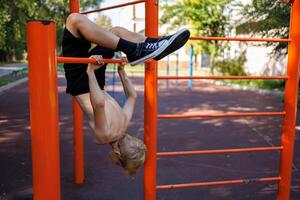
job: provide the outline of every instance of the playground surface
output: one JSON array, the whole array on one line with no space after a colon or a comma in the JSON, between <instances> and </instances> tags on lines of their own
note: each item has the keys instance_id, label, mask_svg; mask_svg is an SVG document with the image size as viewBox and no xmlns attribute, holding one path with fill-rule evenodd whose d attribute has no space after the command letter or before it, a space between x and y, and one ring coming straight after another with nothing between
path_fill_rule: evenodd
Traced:
<instances>
[{"instance_id":1,"label":"playground surface","mask_svg":"<svg viewBox=\"0 0 300 200\"><path fill-rule=\"evenodd\" d=\"M143 170L139 171L135 177L127 177L118 166L113 165L108 157L109 146L98 146L93 143L92 132L85 121L84 125L85 161L85 170L86 176L84 184L79 186L73 182L73 154L71 97L65 94L65 80L61 75L59 79L59 96L61 164L61 187L63 200L143 200ZM217 118L158 120L158 151L181 151L234 148L280 146L281 117L237 117L233 118ZM32 200L31 153L29 122L29 108L28 83L26 82L5 93L0 96L0 200ZM200 155L181 157L158 157L157 184L171 184L223 180L260 178L278 176L279 152L238 153L211 155ZM203 112L230 112L283 111L283 97L272 94L262 94L252 91L241 90L205 82L197 81L193 83L193 89L187 89L187 81L179 81L177 87L174 81L169 83L169 88L166 87L166 81L160 81L158 105L160 114L181 114ZM249 184L191 188L187 189L159 190L157 194L157 200L276 200L277 186L276 182L256 183ZM134 117L128 131L139 138L143 138L143 77L137 77L132 79L136 87L139 97ZM292 200L299 200L300 192L300 143L299 139L300 127L300 113L298 113L298 121L297 126L291 195ZM121 89L118 85L117 92Z\"/></svg>"}]
</instances>

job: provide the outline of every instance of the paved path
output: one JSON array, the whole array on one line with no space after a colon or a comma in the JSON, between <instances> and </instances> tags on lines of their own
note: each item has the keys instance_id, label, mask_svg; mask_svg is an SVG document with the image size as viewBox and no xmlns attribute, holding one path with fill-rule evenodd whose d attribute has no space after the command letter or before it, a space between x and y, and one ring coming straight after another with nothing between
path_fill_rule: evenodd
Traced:
<instances>
[{"instance_id":1,"label":"paved path","mask_svg":"<svg viewBox=\"0 0 300 200\"><path fill-rule=\"evenodd\" d=\"M12 73L17 70L27 67L27 64L23 63L16 63L12 64L6 64L0 65L0 77L8 75Z\"/></svg>"},{"instance_id":2,"label":"paved path","mask_svg":"<svg viewBox=\"0 0 300 200\"><path fill-rule=\"evenodd\" d=\"M73 183L72 152L72 133L71 98L64 93L66 80L59 77L59 98L61 149L61 164L62 200L143 200L143 175L141 170L135 177L126 177L119 168L111 163L108 157L109 145L101 147L93 144L91 131L85 122L84 132L85 136L85 148L86 176L85 185L77 186ZM276 117L246 118L217 118L178 120L160 120L158 126L158 151L166 151L197 150L212 149L275 146L280 145L280 126L283 119ZM0 199L25 200L32 199L31 158L29 123L29 108L27 82L0 96ZM216 155L207 155L184 157L162 157L158 159L158 184L168 184L250 178L277 176L279 163L278 152L261 152L259 153L247 153ZM242 91L225 86L217 86L203 82L193 83L196 89L188 90L185 83L176 88L171 82L169 90L165 89L165 82L161 81L159 92L159 113L228 112L282 111L283 107L282 98L274 95L264 95L253 92ZM276 200L276 183L250 183L246 185L237 185L199 188L158 191L157 200ZM139 98L133 121L128 131L134 135L143 138L143 81L140 77L133 80L137 86ZM299 200L300 190L300 158L299 125L297 132L295 150L296 154L293 171L292 200Z\"/></svg>"}]
</instances>

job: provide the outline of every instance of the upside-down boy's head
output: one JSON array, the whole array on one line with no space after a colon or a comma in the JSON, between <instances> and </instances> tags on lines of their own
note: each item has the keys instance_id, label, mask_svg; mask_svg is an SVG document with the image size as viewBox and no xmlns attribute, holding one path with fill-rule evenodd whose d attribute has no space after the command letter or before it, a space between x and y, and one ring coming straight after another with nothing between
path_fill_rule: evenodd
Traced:
<instances>
[{"instance_id":1,"label":"upside-down boy's head","mask_svg":"<svg viewBox=\"0 0 300 200\"><path fill-rule=\"evenodd\" d=\"M112 160L114 163L123 167L127 175L134 175L139 168L144 163L147 149L143 141L135 137L128 135L130 134L125 134L122 138L112 144L112 148L113 148L109 155Z\"/></svg>"}]
</instances>

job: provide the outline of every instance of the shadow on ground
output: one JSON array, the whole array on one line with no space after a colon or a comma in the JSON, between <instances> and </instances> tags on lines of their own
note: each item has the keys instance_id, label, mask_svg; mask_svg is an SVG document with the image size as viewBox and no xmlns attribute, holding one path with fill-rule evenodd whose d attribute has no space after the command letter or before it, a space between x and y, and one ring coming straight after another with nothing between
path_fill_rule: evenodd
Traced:
<instances>
[{"instance_id":1,"label":"shadow on ground","mask_svg":"<svg viewBox=\"0 0 300 200\"><path fill-rule=\"evenodd\" d=\"M86 176L85 183L79 187L73 183L72 122L71 98L64 93L66 80L59 78L59 98L61 153L61 163L62 199L91 200L103 199L108 200L122 199L127 200L138 200L143 199L143 175L141 169L135 177L128 177L116 166L111 163L108 157L109 145L101 147L93 144L92 132L84 122L85 148L85 168ZM176 151L233 148L279 146L282 117L245 117L243 118L216 118L194 119L158 120L158 151ZM0 199L25 200L32 199L31 156L31 151L29 125L29 108L27 83L26 83L0 96L0 172ZM183 157L162 157L158 158L157 184L169 184L249 178L257 178L278 176L279 152L243 153L215 155L206 155ZM283 98L275 95L265 95L252 92L233 89L227 86L218 86L202 82L194 82L194 89L188 89L184 80L177 87L175 82L170 82L167 90L164 80L159 83L159 114L180 114L206 112L214 113L237 112L283 111ZM277 183L271 182L267 183L250 183L246 185L236 185L172 190L158 191L157 200L179 200L183 199L192 200L271 200L276 199ZM138 137L143 138L143 78L135 78L134 82L137 87L139 97L134 118L129 128L129 132ZM300 193L299 183L300 185L299 131L297 131L293 172L292 199L296 200ZM121 93L119 85L116 89L117 96L120 100Z\"/></svg>"}]
</instances>

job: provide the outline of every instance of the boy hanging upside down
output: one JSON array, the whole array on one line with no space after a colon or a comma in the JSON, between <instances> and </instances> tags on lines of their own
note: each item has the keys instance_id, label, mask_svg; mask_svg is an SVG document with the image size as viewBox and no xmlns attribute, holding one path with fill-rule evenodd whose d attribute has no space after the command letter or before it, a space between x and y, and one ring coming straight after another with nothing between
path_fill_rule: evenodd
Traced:
<instances>
[{"instance_id":1,"label":"boy hanging upside down","mask_svg":"<svg viewBox=\"0 0 300 200\"><path fill-rule=\"evenodd\" d=\"M126 133L127 128L132 117L137 96L136 92L131 82L124 71L124 64L119 65L118 71L126 96L126 102L123 108L104 90L106 64L103 63L102 58L112 58L115 51L122 51L127 57L128 62L133 66L151 59L159 60L183 46L188 40L190 33L187 29L183 29L172 35L158 38L148 38L132 32L120 27L115 27L108 31L99 27L83 15L73 13L67 19L62 43L63 57L89 57L91 56L97 60L98 64L64 64L65 74L67 82L67 87L66 92L76 97L81 108L88 118L90 127L93 129L95 143L100 144L110 144L112 148L110 155L113 162L123 167L128 175L133 175L145 160L146 148L142 141ZM98 45L90 51L91 43Z\"/></svg>"}]
</instances>

